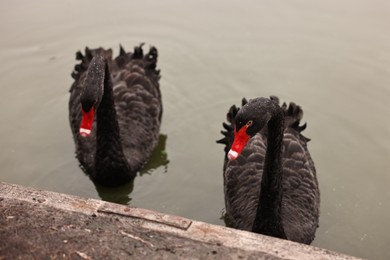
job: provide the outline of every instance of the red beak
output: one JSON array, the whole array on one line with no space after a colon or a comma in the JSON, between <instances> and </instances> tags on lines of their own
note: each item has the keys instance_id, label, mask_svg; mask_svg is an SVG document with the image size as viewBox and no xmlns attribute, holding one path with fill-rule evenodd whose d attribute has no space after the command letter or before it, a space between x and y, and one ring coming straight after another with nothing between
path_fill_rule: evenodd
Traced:
<instances>
[{"instance_id":1,"label":"red beak","mask_svg":"<svg viewBox=\"0 0 390 260\"><path fill-rule=\"evenodd\" d=\"M87 137L91 134L92 130L92 127L94 119L94 108L93 106L89 112L85 112L82 108L82 118L80 128L79 130L82 137Z\"/></svg>"},{"instance_id":2,"label":"red beak","mask_svg":"<svg viewBox=\"0 0 390 260\"><path fill-rule=\"evenodd\" d=\"M234 160L239 156L246 145L250 138L250 137L246 132L246 131L248 127L249 126L245 125L237 132L235 128L234 133L234 141L230 150L227 156L228 156L229 160Z\"/></svg>"}]
</instances>

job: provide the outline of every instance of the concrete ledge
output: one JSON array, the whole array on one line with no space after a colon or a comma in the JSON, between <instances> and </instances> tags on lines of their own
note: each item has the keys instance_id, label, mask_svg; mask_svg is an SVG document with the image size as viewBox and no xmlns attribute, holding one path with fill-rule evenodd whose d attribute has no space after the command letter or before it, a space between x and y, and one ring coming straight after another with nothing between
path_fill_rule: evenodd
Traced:
<instances>
[{"instance_id":1,"label":"concrete ledge","mask_svg":"<svg viewBox=\"0 0 390 260\"><path fill-rule=\"evenodd\" d=\"M341 254L323 249L274 238L214 225L144 209L125 206L92 199L83 199L78 197L19 186L0 182L0 259L127 259L131 258L140 259L298 259L358 259L351 256Z\"/></svg>"}]
</instances>

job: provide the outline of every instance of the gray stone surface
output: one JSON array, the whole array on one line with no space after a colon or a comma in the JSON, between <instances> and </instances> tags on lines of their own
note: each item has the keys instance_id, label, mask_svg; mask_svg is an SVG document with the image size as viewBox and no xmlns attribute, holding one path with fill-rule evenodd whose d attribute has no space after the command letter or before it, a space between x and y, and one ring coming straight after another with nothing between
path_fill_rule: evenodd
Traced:
<instances>
[{"instance_id":1,"label":"gray stone surface","mask_svg":"<svg viewBox=\"0 0 390 260\"><path fill-rule=\"evenodd\" d=\"M243 231L236 230L139 208L134 208L92 199L83 199L78 197L19 186L0 182L0 259L358 259L351 256L341 254L327 250Z\"/></svg>"}]
</instances>

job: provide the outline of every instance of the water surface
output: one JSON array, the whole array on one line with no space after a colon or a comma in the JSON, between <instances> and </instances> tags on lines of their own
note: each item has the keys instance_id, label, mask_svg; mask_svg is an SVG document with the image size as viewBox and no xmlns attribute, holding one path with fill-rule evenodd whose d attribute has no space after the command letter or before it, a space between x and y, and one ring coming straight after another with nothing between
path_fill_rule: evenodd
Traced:
<instances>
[{"instance_id":1,"label":"water surface","mask_svg":"<svg viewBox=\"0 0 390 260\"><path fill-rule=\"evenodd\" d=\"M307 0L277 1L180 1L176 0L156 1L51 1L47 0L25 1L2 0L0 4L0 89L1 93L0 112L0 180L90 198L103 199L178 215L219 225L225 225L220 218L224 206L222 176L223 147L214 142L220 138L221 124L230 105L239 104L242 97L278 95L282 101L294 101L303 107L308 125L305 135L313 140L308 145L317 168L322 197L320 227L313 245L369 259L390 259L390 254L386 247L390 242L388 224L390 193L388 186L390 182L390 110L388 104L390 93L390 2L379 0L311 1ZM142 41L158 47L164 110L159 148L149 165L133 183L114 190L94 186L79 168L74 155L74 146L68 122L68 91L72 81L70 74L75 63L75 52L86 46L112 48L117 55L119 42L128 50Z\"/></svg>"}]
</instances>

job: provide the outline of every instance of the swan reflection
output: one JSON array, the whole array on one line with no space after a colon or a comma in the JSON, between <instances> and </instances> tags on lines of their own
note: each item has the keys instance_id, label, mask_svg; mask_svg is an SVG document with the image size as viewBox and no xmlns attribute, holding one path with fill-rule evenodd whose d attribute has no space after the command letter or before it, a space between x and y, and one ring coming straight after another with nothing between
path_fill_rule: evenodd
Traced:
<instances>
[{"instance_id":1,"label":"swan reflection","mask_svg":"<svg viewBox=\"0 0 390 260\"><path fill-rule=\"evenodd\" d=\"M139 173L139 178L146 174L151 176L157 169L162 168L164 173L167 172L169 162L168 157L166 150L167 135L161 134L159 136L158 143L151 156L147 164L141 169ZM126 205L130 204L132 199L130 195L132 193L134 186L134 182L132 181L124 185L116 187L105 187L98 184L94 183L99 196L102 200L117 203Z\"/></svg>"}]
</instances>

